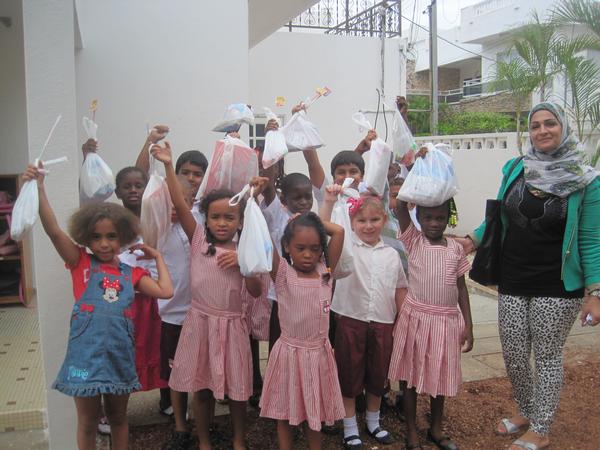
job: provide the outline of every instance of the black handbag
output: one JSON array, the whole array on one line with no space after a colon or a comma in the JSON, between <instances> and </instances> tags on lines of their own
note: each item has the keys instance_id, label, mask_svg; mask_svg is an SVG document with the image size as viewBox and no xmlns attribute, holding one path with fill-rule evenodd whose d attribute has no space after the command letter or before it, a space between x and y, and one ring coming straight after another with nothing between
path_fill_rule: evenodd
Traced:
<instances>
[{"instance_id":1,"label":"black handbag","mask_svg":"<svg viewBox=\"0 0 600 450\"><path fill-rule=\"evenodd\" d=\"M478 283L486 286L491 285L497 285L500 280L502 237L501 208L501 200L493 199L486 200L486 226L484 234L473 261L471 269L469 273L469 278ZM518 163L524 158L522 156L515 159L508 172L507 177L509 177Z\"/></svg>"},{"instance_id":2,"label":"black handbag","mask_svg":"<svg viewBox=\"0 0 600 450\"><path fill-rule=\"evenodd\" d=\"M486 203L486 228L481 242L476 252L469 275L470 279L482 285L497 285L500 278L501 250L502 242L501 200L488 199Z\"/></svg>"}]
</instances>

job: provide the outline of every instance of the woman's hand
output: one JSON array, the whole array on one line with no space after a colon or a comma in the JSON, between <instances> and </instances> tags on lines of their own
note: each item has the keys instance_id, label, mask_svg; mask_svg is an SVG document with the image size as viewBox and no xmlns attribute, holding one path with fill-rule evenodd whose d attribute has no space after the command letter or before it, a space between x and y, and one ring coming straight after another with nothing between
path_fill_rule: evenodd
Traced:
<instances>
[{"instance_id":1,"label":"woman's hand","mask_svg":"<svg viewBox=\"0 0 600 450\"><path fill-rule=\"evenodd\" d=\"M32 180L37 180L38 187L43 187L44 183L45 172L43 168L43 164L40 160L37 167L31 164L29 164L26 170L22 176L22 180L25 182Z\"/></svg>"},{"instance_id":2,"label":"woman's hand","mask_svg":"<svg viewBox=\"0 0 600 450\"><path fill-rule=\"evenodd\" d=\"M129 248L129 252L132 253L138 250L142 251L144 255L140 255L135 258L138 260L147 260L156 259L161 256L160 252L147 244L139 243L133 245Z\"/></svg>"},{"instance_id":3,"label":"woman's hand","mask_svg":"<svg viewBox=\"0 0 600 450\"><path fill-rule=\"evenodd\" d=\"M473 331L472 328L466 328L463 332L461 336L461 349L462 353L466 353L470 352L473 348L474 339L473 335Z\"/></svg>"},{"instance_id":4,"label":"woman's hand","mask_svg":"<svg viewBox=\"0 0 600 450\"><path fill-rule=\"evenodd\" d=\"M582 326L590 325L595 326L600 323L600 298L595 296L589 296L584 297L584 301L581 312L581 320ZM589 314L591 317L591 321L586 321Z\"/></svg>"},{"instance_id":5,"label":"woman's hand","mask_svg":"<svg viewBox=\"0 0 600 450\"><path fill-rule=\"evenodd\" d=\"M238 257L237 252L233 251L225 251L227 252L220 253L217 257L217 261L218 267L222 269L226 269L234 267L239 267L238 262Z\"/></svg>"},{"instance_id":6,"label":"woman's hand","mask_svg":"<svg viewBox=\"0 0 600 450\"><path fill-rule=\"evenodd\" d=\"M467 255L474 251L475 251L475 246L473 240L468 236L464 236L466 237L454 237L454 240L460 244L462 246L465 253Z\"/></svg>"},{"instance_id":7,"label":"woman's hand","mask_svg":"<svg viewBox=\"0 0 600 450\"><path fill-rule=\"evenodd\" d=\"M84 159L85 161L85 159L89 153L95 153L98 149L98 141L92 138L90 138L85 142L83 143L82 147L82 151Z\"/></svg>"},{"instance_id":8,"label":"woman's hand","mask_svg":"<svg viewBox=\"0 0 600 450\"><path fill-rule=\"evenodd\" d=\"M153 157L165 164L172 164L172 153L170 145L168 141L164 141L164 147L157 144L152 145L150 149L150 153L151 153Z\"/></svg>"}]
</instances>

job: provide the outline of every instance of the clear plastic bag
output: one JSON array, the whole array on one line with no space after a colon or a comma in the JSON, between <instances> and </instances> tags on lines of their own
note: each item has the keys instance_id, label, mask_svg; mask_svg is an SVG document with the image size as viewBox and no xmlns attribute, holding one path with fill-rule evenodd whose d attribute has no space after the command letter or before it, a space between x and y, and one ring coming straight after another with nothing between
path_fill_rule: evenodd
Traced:
<instances>
[{"instance_id":1,"label":"clear plastic bag","mask_svg":"<svg viewBox=\"0 0 600 450\"><path fill-rule=\"evenodd\" d=\"M351 178L346 178L342 185L344 189L340 195L332 210L331 218L331 222L344 227L344 241L341 255L337 264L333 272L334 279L341 279L350 275L355 270L354 260L352 238L352 229L349 211L350 206L347 202L348 198L359 198L358 191L348 187L355 181Z\"/></svg>"},{"instance_id":2,"label":"clear plastic bag","mask_svg":"<svg viewBox=\"0 0 600 450\"><path fill-rule=\"evenodd\" d=\"M455 196L458 191L458 182L454 169L452 159L447 152L447 145L443 144L434 145L429 143L425 145L429 150L424 158L417 158L411 170L405 180L398 194L397 198L401 200L423 206L430 207L439 206L449 199Z\"/></svg>"},{"instance_id":3,"label":"clear plastic bag","mask_svg":"<svg viewBox=\"0 0 600 450\"><path fill-rule=\"evenodd\" d=\"M12 210L10 234L12 239L16 241L22 240L25 234L35 223L37 219L39 210L39 200L37 184L37 180L29 180L23 184Z\"/></svg>"},{"instance_id":4,"label":"clear plastic bag","mask_svg":"<svg viewBox=\"0 0 600 450\"><path fill-rule=\"evenodd\" d=\"M215 189L228 189L234 192L239 192L254 177L258 176L258 159L255 151L249 147L246 143L239 139L227 136L224 139L217 141L206 174L198 191L196 198L200 199L207 193Z\"/></svg>"},{"instance_id":5,"label":"clear plastic bag","mask_svg":"<svg viewBox=\"0 0 600 450\"><path fill-rule=\"evenodd\" d=\"M368 121L363 113L359 111L360 112L357 112L352 115L352 120L358 125L360 133L367 131L374 129L373 128L370 122Z\"/></svg>"},{"instance_id":6,"label":"clear plastic bag","mask_svg":"<svg viewBox=\"0 0 600 450\"><path fill-rule=\"evenodd\" d=\"M244 224L238 244L237 254L241 274L246 277L253 276L270 272L272 268L273 252L273 245L267 224L262 213L253 195L253 187L250 191L250 197L246 205L244 212ZM240 193L230 199L229 204L235 206L250 188L247 184Z\"/></svg>"},{"instance_id":7,"label":"clear plastic bag","mask_svg":"<svg viewBox=\"0 0 600 450\"><path fill-rule=\"evenodd\" d=\"M371 142L371 146L368 155L368 161L363 180L364 184L378 195L381 196L384 192L386 184L388 171L391 160L391 150L388 144L379 137Z\"/></svg>"},{"instance_id":8,"label":"clear plastic bag","mask_svg":"<svg viewBox=\"0 0 600 450\"><path fill-rule=\"evenodd\" d=\"M152 167L153 171L145 188L142 198L140 221L142 232L143 241L150 246L160 250L165 240L171 224L171 219L172 205L167 184L163 177ZM151 167L156 164L154 158L151 156Z\"/></svg>"},{"instance_id":9,"label":"clear plastic bag","mask_svg":"<svg viewBox=\"0 0 600 450\"><path fill-rule=\"evenodd\" d=\"M324 143L319 134L316 126L306 118L306 114L304 110L301 110L293 115L288 122L282 129L287 145L289 151L303 151L309 149L314 149L322 147Z\"/></svg>"},{"instance_id":10,"label":"clear plastic bag","mask_svg":"<svg viewBox=\"0 0 600 450\"><path fill-rule=\"evenodd\" d=\"M83 162L79 187L81 201L103 201L110 197L114 191L115 187L113 172L98 154L94 153L89 153ZM97 135L98 125L89 118L84 116L82 119L83 126L86 131L88 139L97 139Z\"/></svg>"},{"instance_id":11,"label":"clear plastic bag","mask_svg":"<svg viewBox=\"0 0 600 450\"><path fill-rule=\"evenodd\" d=\"M264 151L262 159L262 164L265 169L273 165L285 156L288 152L288 147L286 143L286 138L281 128L277 130L271 130L267 132L265 138ZM267 120L275 120L280 126L280 121L274 113L270 109L265 107L265 111Z\"/></svg>"},{"instance_id":12,"label":"clear plastic bag","mask_svg":"<svg viewBox=\"0 0 600 450\"><path fill-rule=\"evenodd\" d=\"M417 147L416 142L408 126L399 112L396 109L391 129L392 132L391 137L391 146L395 161L401 163L406 154L411 150L416 153Z\"/></svg>"},{"instance_id":13,"label":"clear plastic bag","mask_svg":"<svg viewBox=\"0 0 600 450\"><path fill-rule=\"evenodd\" d=\"M212 131L229 133L230 132L238 131L241 125L244 124L254 125L254 116L252 111L246 104L240 103L236 103L228 106L221 121L212 129Z\"/></svg>"}]
</instances>

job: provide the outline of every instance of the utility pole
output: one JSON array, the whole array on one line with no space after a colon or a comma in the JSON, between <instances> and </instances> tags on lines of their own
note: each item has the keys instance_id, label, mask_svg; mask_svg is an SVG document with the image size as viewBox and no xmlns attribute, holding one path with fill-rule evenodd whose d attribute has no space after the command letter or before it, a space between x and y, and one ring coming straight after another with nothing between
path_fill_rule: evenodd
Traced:
<instances>
[{"instance_id":1,"label":"utility pole","mask_svg":"<svg viewBox=\"0 0 600 450\"><path fill-rule=\"evenodd\" d=\"M438 68L437 45L437 7L436 0L431 0L431 4L428 6L429 20L430 44L430 67L431 89L431 111L430 126L432 135L437 135L439 109L438 104L438 94L439 90L438 83Z\"/></svg>"}]
</instances>

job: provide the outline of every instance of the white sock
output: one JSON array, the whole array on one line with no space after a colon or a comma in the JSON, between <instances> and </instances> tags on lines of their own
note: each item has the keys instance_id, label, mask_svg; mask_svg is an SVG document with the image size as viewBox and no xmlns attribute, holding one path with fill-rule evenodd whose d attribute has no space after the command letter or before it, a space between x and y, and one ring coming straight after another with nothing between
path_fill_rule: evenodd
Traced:
<instances>
[{"instance_id":1,"label":"white sock","mask_svg":"<svg viewBox=\"0 0 600 450\"><path fill-rule=\"evenodd\" d=\"M344 438L351 436L359 436L359 432L357 422L356 415L352 416L352 417L343 419L344 431ZM350 441L349 440L348 444L353 445L357 445L361 443L361 439L354 439Z\"/></svg>"},{"instance_id":2,"label":"white sock","mask_svg":"<svg viewBox=\"0 0 600 450\"><path fill-rule=\"evenodd\" d=\"M371 411L367 410L366 413L366 421L368 430L372 433L375 430L380 426L379 420L380 418L380 410L375 411ZM386 435L388 433L383 430L375 436L380 438Z\"/></svg>"}]
</instances>

